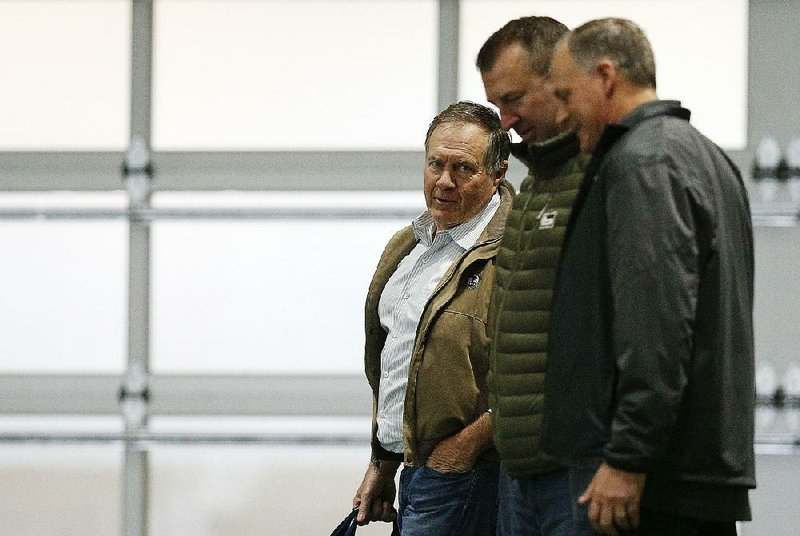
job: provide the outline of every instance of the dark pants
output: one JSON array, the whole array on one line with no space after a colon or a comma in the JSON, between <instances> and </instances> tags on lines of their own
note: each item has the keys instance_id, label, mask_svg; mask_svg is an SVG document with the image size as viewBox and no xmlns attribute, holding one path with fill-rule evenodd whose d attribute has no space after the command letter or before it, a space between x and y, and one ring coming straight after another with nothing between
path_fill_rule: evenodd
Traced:
<instances>
[{"instance_id":1,"label":"dark pants","mask_svg":"<svg viewBox=\"0 0 800 536\"><path fill-rule=\"evenodd\" d=\"M641 523L639 529L634 531L621 531L621 536L737 536L735 522L720 522L700 520L691 518L679 517L671 514L645 510L641 511Z\"/></svg>"},{"instance_id":2,"label":"dark pants","mask_svg":"<svg viewBox=\"0 0 800 536\"><path fill-rule=\"evenodd\" d=\"M479 460L473 469L462 473L442 473L426 467L413 468L405 467L400 474L399 504L399 522L402 536L487 536L494 535L497 511L497 488L499 463Z\"/></svg>"},{"instance_id":3,"label":"dark pants","mask_svg":"<svg viewBox=\"0 0 800 536\"><path fill-rule=\"evenodd\" d=\"M597 469L597 464L590 464L584 467L565 468L528 478L515 479L501 466L499 482L498 536L590 536L595 534L588 519L588 510L586 506L579 506L576 501L589 485Z\"/></svg>"}]
</instances>

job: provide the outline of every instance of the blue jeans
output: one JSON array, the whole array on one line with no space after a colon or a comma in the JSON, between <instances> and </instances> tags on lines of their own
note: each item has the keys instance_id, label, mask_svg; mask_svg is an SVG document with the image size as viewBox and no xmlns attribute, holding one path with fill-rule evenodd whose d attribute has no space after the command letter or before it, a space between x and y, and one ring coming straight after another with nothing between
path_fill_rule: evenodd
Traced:
<instances>
[{"instance_id":1,"label":"blue jeans","mask_svg":"<svg viewBox=\"0 0 800 536\"><path fill-rule=\"evenodd\" d=\"M443 473L427 467L404 467L400 476L399 501L399 523L402 536L445 536L449 535L468 536L489 536L495 534L497 507L497 492L499 463L479 460L473 469L462 473Z\"/></svg>"},{"instance_id":2,"label":"blue jeans","mask_svg":"<svg viewBox=\"0 0 800 536\"><path fill-rule=\"evenodd\" d=\"M590 536L595 534L588 519L588 506L579 506L576 501L589 485L599 465L591 464L583 467L565 468L528 478L514 480L501 465L499 484L498 536Z\"/></svg>"}]
</instances>

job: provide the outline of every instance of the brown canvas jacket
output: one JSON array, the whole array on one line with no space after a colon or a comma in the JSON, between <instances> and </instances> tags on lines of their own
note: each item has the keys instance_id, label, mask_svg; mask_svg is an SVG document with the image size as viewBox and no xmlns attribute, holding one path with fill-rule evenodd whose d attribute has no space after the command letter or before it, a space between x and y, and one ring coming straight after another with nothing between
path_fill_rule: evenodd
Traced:
<instances>
[{"instance_id":1,"label":"brown canvas jacket","mask_svg":"<svg viewBox=\"0 0 800 536\"><path fill-rule=\"evenodd\" d=\"M383 450L377 438L377 424L376 415L380 377L381 351L387 337L378 317L378 305L383 289L400 262L417 245L411 226L401 229L388 243L381 257L367 295L365 317L365 372L373 394L372 447L373 460L392 459L413 466L422 466L438 442L458 432L482 415L488 408L486 377L488 370L489 339L486 324L494 276L494 262L513 194L513 186L504 180L500 187L501 204L474 246L464 253L445 274L423 310L412 356L404 412L404 456Z\"/></svg>"}]
</instances>

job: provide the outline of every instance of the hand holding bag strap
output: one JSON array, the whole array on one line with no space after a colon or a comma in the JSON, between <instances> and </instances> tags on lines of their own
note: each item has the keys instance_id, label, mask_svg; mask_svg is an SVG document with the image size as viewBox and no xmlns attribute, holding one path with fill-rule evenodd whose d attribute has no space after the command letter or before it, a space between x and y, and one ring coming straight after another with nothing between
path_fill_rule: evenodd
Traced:
<instances>
[{"instance_id":1,"label":"hand holding bag strap","mask_svg":"<svg viewBox=\"0 0 800 536\"><path fill-rule=\"evenodd\" d=\"M345 518L334 530L331 534L331 536L352 536L355 534L356 526L355 519L358 512L358 508L354 508Z\"/></svg>"},{"instance_id":2,"label":"hand holding bag strap","mask_svg":"<svg viewBox=\"0 0 800 536\"><path fill-rule=\"evenodd\" d=\"M334 530L331 534L331 536L355 536L357 525L355 520L358 512L358 508L354 508L348 515ZM400 536L399 526L396 519L393 523L393 527L391 536Z\"/></svg>"}]
</instances>

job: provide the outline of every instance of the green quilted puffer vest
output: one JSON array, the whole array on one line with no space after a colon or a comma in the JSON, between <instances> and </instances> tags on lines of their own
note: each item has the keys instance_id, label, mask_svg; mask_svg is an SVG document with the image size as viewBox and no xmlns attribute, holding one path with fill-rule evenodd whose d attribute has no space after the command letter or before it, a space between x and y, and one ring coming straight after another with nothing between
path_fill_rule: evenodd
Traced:
<instances>
[{"instance_id":1,"label":"green quilted puffer vest","mask_svg":"<svg viewBox=\"0 0 800 536\"><path fill-rule=\"evenodd\" d=\"M509 473L518 478L542 473L558 467L541 456L538 449L551 304L557 266L568 219L590 155L579 154L578 140L572 133L531 149L517 145L513 153L528 166L529 174L522 184L507 220L505 234L497 254L496 275L489 320L493 340L490 355L490 403L493 413L494 442Z\"/></svg>"}]
</instances>

